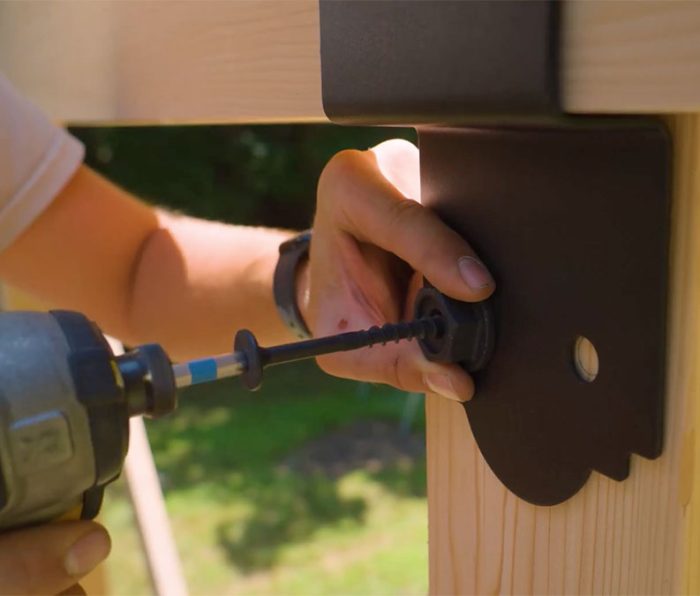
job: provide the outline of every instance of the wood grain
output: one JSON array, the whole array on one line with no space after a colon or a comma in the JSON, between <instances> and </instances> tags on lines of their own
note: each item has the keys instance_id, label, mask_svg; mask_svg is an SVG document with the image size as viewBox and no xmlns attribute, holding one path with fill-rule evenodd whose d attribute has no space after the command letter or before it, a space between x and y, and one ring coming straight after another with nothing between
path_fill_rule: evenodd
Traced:
<instances>
[{"instance_id":1,"label":"wood grain","mask_svg":"<svg viewBox=\"0 0 700 596\"><path fill-rule=\"evenodd\" d=\"M497 480L480 455L461 405L430 395L426 403L427 417L430 569L430 591L434 594L532 593L541 594L669 594L684 588L692 593L700 591L700 573L696 562L700 546L700 476L694 426L699 415L696 407L700 388L697 368L700 361L700 234L700 116L685 116L669 119L675 146L671 290L666 436L663 456L654 462L633 456L630 478L621 484L594 473L582 491L567 502L552 508L535 507L518 499Z\"/></svg>"},{"instance_id":2,"label":"wood grain","mask_svg":"<svg viewBox=\"0 0 700 596\"><path fill-rule=\"evenodd\" d=\"M126 0L76 0L69 2L0 2L0 70L56 120L75 123L172 123L325 122L321 101L318 0L174 0L157 2ZM673 112L700 111L700 2L693 0L570 0L564 4L561 63L563 105L568 112Z\"/></svg>"},{"instance_id":3,"label":"wood grain","mask_svg":"<svg viewBox=\"0 0 700 596\"><path fill-rule=\"evenodd\" d=\"M679 207L674 217L679 237L674 263L675 271L674 281L678 284L674 307L676 318L677 341L673 343L671 357L673 364L672 372L685 382L681 387L688 397L682 434L679 438L681 445L679 477L679 496L684 515L683 540L685 548L682 582L684 592L692 594L700 593L700 567L698 563L700 554L700 445L696 440L700 423L700 386L698 342L700 338L700 314L697 309L700 302L700 274L698 263L700 252L700 173L700 115L694 118L687 117L673 121L676 146L677 195L680 204L686 204L686 209Z\"/></svg>"},{"instance_id":4,"label":"wood grain","mask_svg":"<svg viewBox=\"0 0 700 596\"><path fill-rule=\"evenodd\" d=\"M77 123L264 122L325 121L321 105L318 12L316 0L217 0L153 2L137 1L90 2L78 0L74 2L0 2L0 70L24 92L59 121Z\"/></svg>"},{"instance_id":5,"label":"wood grain","mask_svg":"<svg viewBox=\"0 0 700 596\"><path fill-rule=\"evenodd\" d=\"M700 2L693 0L576 0L563 3L562 98L566 110L573 113L676 113L700 111Z\"/></svg>"}]
</instances>

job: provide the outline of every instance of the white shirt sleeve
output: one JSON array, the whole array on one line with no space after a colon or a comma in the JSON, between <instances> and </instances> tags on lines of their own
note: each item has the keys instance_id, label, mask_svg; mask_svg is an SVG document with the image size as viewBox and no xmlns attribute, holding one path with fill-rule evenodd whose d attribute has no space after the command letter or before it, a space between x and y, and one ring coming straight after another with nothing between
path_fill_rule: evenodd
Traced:
<instances>
[{"instance_id":1,"label":"white shirt sleeve","mask_svg":"<svg viewBox=\"0 0 700 596\"><path fill-rule=\"evenodd\" d=\"M83 145L62 128L54 124L32 103L19 95L6 78L0 74L0 252L10 245L48 206L66 184L81 164L84 156Z\"/></svg>"}]
</instances>

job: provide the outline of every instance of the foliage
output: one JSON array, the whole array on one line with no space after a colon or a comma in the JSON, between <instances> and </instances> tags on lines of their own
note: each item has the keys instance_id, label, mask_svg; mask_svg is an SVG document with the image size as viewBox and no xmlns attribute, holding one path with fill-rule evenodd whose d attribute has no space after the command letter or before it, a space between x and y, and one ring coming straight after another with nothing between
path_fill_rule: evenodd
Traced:
<instances>
[{"instance_id":1,"label":"foliage","mask_svg":"<svg viewBox=\"0 0 700 596\"><path fill-rule=\"evenodd\" d=\"M349 128L324 125L296 126L218 126L138 128L76 128L71 131L86 144L86 162L106 176L146 199L204 218L255 225L303 229L311 225L316 181L324 165L334 153L347 148L365 149L391 137L416 138L413 130L394 128Z\"/></svg>"}]
</instances>

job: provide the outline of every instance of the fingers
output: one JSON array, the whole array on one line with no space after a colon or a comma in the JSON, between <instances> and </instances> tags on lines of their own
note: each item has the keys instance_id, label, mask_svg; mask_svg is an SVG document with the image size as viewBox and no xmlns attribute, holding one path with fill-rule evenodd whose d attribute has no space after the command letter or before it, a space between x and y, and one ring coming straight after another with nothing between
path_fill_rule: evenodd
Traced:
<instances>
[{"instance_id":1,"label":"fingers","mask_svg":"<svg viewBox=\"0 0 700 596\"><path fill-rule=\"evenodd\" d=\"M61 522L32 528L10 532L0 536L0 593L23 594L56 594L72 588L74 593L81 593L79 587L73 587L78 581L108 556L111 546L110 539L104 528L93 522Z\"/></svg>"},{"instance_id":2,"label":"fingers","mask_svg":"<svg viewBox=\"0 0 700 596\"><path fill-rule=\"evenodd\" d=\"M400 139L392 139L383 142L369 150L376 159L377 166L382 175L406 197L420 202L420 168L418 148L410 142Z\"/></svg>"},{"instance_id":3,"label":"fingers","mask_svg":"<svg viewBox=\"0 0 700 596\"><path fill-rule=\"evenodd\" d=\"M65 590L60 593L60 596L86 596L86 592L82 586L78 584L74 584L74 585Z\"/></svg>"},{"instance_id":4,"label":"fingers","mask_svg":"<svg viewBox=\"0 0 700 596\"><path fill-rule=\"evenodd\" d=\"M488 297L495 288L494 280L467 242L440 220L437 215L414 200L409 200L381 171L390 171L393 158L390 153L378 160L374 152L357 152L347 151L337 155L326 168L319 183L319 196L332 194L322 187L332 183L335 187L333 204L323 208L332 212L340 228L361 242L371 243L393 253L423 274L428 281L444 293L456 299L467 301L479 301Z\"/></svg>"},{"instance_id":5,"label":"fingers","mask_svg":"<svg viewBox=\"0 0 700 596\"><path fill-rule=\"evenodd\" d=\"M418 153L415 147L404 141L388 141L367 152L347 151L337 154L325 168L319 181L314 242L311 247L312 287L310 309L316 335L325 335L411 317L412 297L424 277L441 292L458 300L479 301L488 297L495 289L494 279L467 242L430 210L421 206ZM387 383L405 391L435 393L457 401L471 399L474 389L472 379L459 365L428 362L414 342L362 350L318 358L319 366L329 374L373 382ZM411 291L404 282L405 277L396 258L387 259L390 252L420 274L414 277Z\"/></svg>"},{"instance_id":6,"label":"fingers","mask_svg":"<svg viewBox=\"0 0 700 596\"><path fill-rule=\"evenodd\" d=\"M461 402L468 401L473 396L474 386L471 378L459 365L434 363L425 360L416 342L368 348L339 355L321 357L317 359L320 367L326 372L335 376L391 385L403 391L422 393L435 393L452 400Z\"/></svg>"},{"instance_id":7,"label":"fingers","mask_svg":"<svg viewBox=\"0 0 700 596\"><path fill-rule=\"evenodd\" d=\"M327 373L337 376L388 384L407 392L434 393L452 400L463 402L469 400L473 396L474 388L471 377L458 365L428 362L423 355L417 342L405 342L356 351L331 355L317 359L320 366ZM349 328L355 329L369 326L373 323L370 313L360 310L350 310L348 317ZM403 319L410 318L411 305L422 284L422 277L414 273L407 287L408 304ZM332 309L327 309L322 315L321 322L326 330L331 323L333 313ZM398 318L402 315L398 312L393 316L381 318L393 320ZM342 295L338 295L335 302L344 303Z\"/></svg>"}]
</instances>

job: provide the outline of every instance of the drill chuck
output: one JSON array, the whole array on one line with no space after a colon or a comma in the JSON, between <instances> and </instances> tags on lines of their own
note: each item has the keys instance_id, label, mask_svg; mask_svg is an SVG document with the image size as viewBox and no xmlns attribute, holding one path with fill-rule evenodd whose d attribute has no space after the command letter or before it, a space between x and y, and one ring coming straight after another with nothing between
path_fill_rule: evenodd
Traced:
<instances>
[{"instance_id":1,"label":"drill chuck","mask_svg":"<svg viewBox=\"0 0 700 596\"><path fill-rule=\"evenodd\" d=\"M152 418L158 418L175 410L177 403L177 389L171 363L164 349L159 344L145 344L123 355L116 357L115 361L123 380L125 399L129 416L145 415Z\"/></svg>"}]
</instances>

